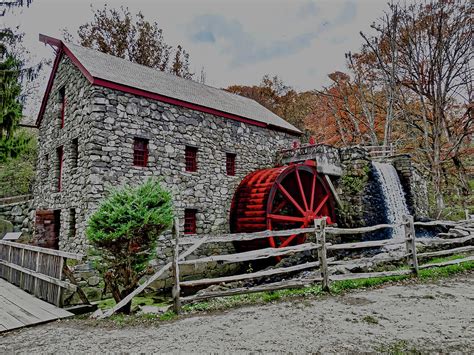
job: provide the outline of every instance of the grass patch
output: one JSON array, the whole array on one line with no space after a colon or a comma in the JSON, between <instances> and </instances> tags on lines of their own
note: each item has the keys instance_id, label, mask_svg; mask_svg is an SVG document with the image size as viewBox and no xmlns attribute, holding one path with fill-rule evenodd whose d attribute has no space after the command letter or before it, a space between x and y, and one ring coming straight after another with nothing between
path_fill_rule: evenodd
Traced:
<instances>
[{"instance_id":1,"label":"grass patch","mask_svg":"<svg viewBox=\"0 0 474 355\"><path fill-rule=\"evenodd\" d=\"M386 345L382 345L376 348L375 349L376 353L380 353L393 355L414 354L422 354L422 352L413 347L410 347L406 341L404 340L400 340L390 344Z\"/></svg>"},{"instance_id":2,"label":"grass patch","mask_svg":"<svg viewBox=\"0 0 474 355\"><path fill-rule=\"evenodd\" d=\"M461 259L466 257L466 255L462 255L459 254L455 255L444 257L433 258L423 263L426 264L433 264L438 263L455 260Z\"/></svg>"},{"instance_id":3,"label":"grass patch","mask_svg":"<svg viewBox=\"0 0 474 355\"><path fill-rule=\"evenodd\" d=\"M368 315L362 318L362 322L363 321L370 324L379 324L379 323L378 319L372 316Z\"/></svg>"},{"instance_id":4,"label":"grass patch","mask_svg":"<svg viewBox=\"0 0 474 355\"><path fill-rule=\"evenodd\" d=\"M140 306L154 306L159 307L166 306L170 303L164 302L157 302L155 298L152 296L144 295L146 296L137 296L132 299L132 308ZM107 299L101 300L97 302L98 307L102 310L106 310L114 307L116 303L114 299L113 298L109 298Z\"/></svg>"}]
</instances>

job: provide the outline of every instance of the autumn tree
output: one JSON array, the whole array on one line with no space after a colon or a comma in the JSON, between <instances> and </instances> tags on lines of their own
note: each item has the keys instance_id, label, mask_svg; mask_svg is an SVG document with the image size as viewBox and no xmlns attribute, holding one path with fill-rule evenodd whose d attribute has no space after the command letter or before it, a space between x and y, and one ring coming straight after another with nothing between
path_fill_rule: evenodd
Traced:
<instances>
[{"instance_id":1,"label":"autumn tree","mask_svg":"<svg viewBox=\"0 0 474 355\"><path fill-rule=\"evenodd\" d=\"M298 128L304 129L304 119L310 112L314 97L313 92L306 92L298 93L292 87L287 85L277 76L270 77L269 75L265 75L262 79L259 85L248 86L238 85L229 86L226 90L233 93L253 99L268 109L281 117Z\"/></svg>"},{"instance_id":2,"label":"autumn tree","mask_svg":"<svg viewBox=\"0 0 474 355\"><path fill-rule=\"evenodd\" d=\"M140 11L134 17L127 8L109 9L106 4L102 9L92 9L93 15L93 20L80 26L78 32L79 44L85 47L91 48L143 65L162 71L169 72L187 79L192 79L193 75L190 70L189 55L185 49L180 45L175 48L165 42L162 30L156 22L149 22ZM68 30L64 30L64 39L70 42L74 40L74 36L70 34Z\"/></svg>"},{"instance_id":3,"label":"autumn tree","mask_svg":"<svg viewBox=\"0 0 474 355\"><path fill-rule=\"evenodd\" d=\"M384 140L385 121L386 117L385 94L356 62L351 54L348 54L348 65L349 73L335 72L328 75L332 82L328 87L315 91L316 97L311 111L305 119L306 126L316 137L319 142L341 146L361 144L362 145L380 145ZM326 122L321 125L321 121Z\"/></svg>"}]
</instances>

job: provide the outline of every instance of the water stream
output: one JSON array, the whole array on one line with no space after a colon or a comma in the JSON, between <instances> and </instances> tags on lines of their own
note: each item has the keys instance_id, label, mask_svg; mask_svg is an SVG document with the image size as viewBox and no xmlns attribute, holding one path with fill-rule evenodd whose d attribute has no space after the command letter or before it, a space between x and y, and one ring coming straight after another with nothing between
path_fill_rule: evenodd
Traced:
<instances>
[{"instance_id":1,"label":"water stream","mask_svg":"<svg viewBox=\"0 0 474 355\"><path fill-rule=\"evenodd\" d=\"M403 223L403 215L409 215L409 212L401 183L397 173L393 165L387 163L373 162L373 165L376 171L377 178L381 186L387 210L388 223L392 224ZM392 230L392 238L404 238L404 231L403 226L401 226Z\"/></svg>"}]
</instances>

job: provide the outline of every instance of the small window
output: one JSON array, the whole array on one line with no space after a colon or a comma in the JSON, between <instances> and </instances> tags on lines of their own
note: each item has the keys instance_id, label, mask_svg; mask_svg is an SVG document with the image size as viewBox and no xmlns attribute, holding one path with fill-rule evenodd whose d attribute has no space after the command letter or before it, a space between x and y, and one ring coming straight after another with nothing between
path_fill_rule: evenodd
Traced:
<instances>
[{"instance_id":1,"label":"small window","mask_svg":"<svg viewBox=\"0 0 474 355\"><path fill-rule=\"evenodd\" d=\"M57 171L58 177L57 181L58 181L57 187L57 191L60 192L62 188L62 180L63 160L63 148L62 146L57 148Z\"/></svg>"},{"instance_id":2,"label":"small window","mask_svg":"<svg viewBox=\"0 0 474 355\"><path fill-rule=\"evenodd\" d=\"M45 154L44 161L44 168L43 166L44 170L42 171L44 171L44 175L47 177L48 176L49 168L49 154Z\"/></svg>"},{"instance_id":3,"label":"small window","mask_svg":"<svg viewBox=\"0 0 474 355\"><path fill-rule=\"evenodd\" d=\"M186 146L185 151L185 157L186 171L191 172L193 172L197 171L197 148L188 146Z\"/></svg>"},{"instance_id":4,"label":"small window","mask_svg":"<svg viewBox=\"0 0 474 355\"><path fill-rule=\"evenodd\" d=\"M70 209L69 220L69 238L74 238L76 235L76 210L73 208Z\"/></svg>"},{"instance_id":5,"label":"small window","mask_svg":"<svg viewBox=\"0 0 474 355\"><path fill-rule=\"evenodd\" d=\"M60 113L60 127L63 128L64 126L65 117L66 97L65 92L65 88L64 86L59 89L59 93Z\"/></svg>"},{"instance_id":6,"label":"small window","mask_svg":"<svg viewBox=\"0 0 474 355\"><path fill-rule=\"evenodd\" d=\"M148 140L146 139L139 138L135 138L134 143L134 166L146 167L148 162Z\"/></svg>"},{"instance_id":7,"label":"small window","mask_svg":"<svg viewBox=\"0 0 474 355\"><path fill-rule=\"evenodd\" d=\"M76 168L78 165L78 139L76 138L72 140L71 148L71 152L72 168Z\"/></svg>"},{"instance_id":8,"label":"small window","mask_svg":"<svg viewBox=\"0 0 474 355\"><path fill-rule=\"evenodd\" d=\"M193 209L185 209L184 233L185 234L195 234L196 232L196 216L197 210Z\"/></svg>"},{"instance_id":9,"label":"small window","mask_svg":"<svg viewBox=\"0 0 474 355\"><path fill-rule=\"evenodd\" d=\"M226 169L227 175L231 176L235 176L235 166L236 154L228 153L226 153Z\"/></svg>"}]
</instances>

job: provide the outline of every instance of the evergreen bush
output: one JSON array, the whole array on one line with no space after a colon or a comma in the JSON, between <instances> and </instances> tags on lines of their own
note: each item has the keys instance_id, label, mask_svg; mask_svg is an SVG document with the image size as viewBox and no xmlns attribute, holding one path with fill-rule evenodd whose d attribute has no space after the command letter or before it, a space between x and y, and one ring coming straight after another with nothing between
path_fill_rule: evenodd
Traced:
<instances>
[{"instance_id":1,"label":"evergreen bush","mask_svg":"<svg viewBox=\"0 0 474 355\"><path fill-rule=\"evenodd\" d=\"M157 180L149 179L143 184L136 187L126 187L112 191L89 220L86 232L88 239L92 246L92 253L98 257L96 267L103 276L106 286L111 292L117 303L133 291L138 285L140 278L147 273L149 262L156 254L157 239L160 235L171 227L173 219L171 196L169 192L163 188ZM126 313L130 312L131 302L121 310Z\"/></svg>"}]
</instances>

